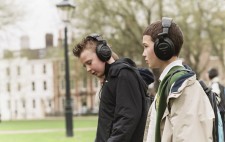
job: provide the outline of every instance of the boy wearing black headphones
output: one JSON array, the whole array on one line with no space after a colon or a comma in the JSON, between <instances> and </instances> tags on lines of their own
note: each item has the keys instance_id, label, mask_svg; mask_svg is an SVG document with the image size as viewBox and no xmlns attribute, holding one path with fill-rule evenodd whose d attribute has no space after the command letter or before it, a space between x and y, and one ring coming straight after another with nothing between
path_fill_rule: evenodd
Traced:
<instances>
[{"instance_id":1,"label":"boy wearing black headphones","mask_svg":"<svg viewBox=\"0 0 225 142\"><path fill-rule=\"evenodd\" d=\"M150 97L146 96L147 86L143 80L135 67L130 64L119 59L115 61L112 57L112 51L108 46L105 40L99 35L90 35L85 38L79 43L74 47L73 52L75 56L79 58L80 61L84 66L88 72L95 76L99 78L104 78L103 85L99 95L100 99L99 113L97 131L95 142L99 142L115 142L113 141L122 142L142 142L143 138L147 115L148 107L145 99Z\"/></svg>"},{"instance_id":2,"label":"boy wearing black headphones","mask_svg":"<svg viewBox=\"0 0 225 142\"><path fill-rule=\"evenodd\" d=\"M149 127L145 133L144 141L151 142L211 142L212 140L213 120L215 116L208 98L198 81L193 71L187 71L178 57L183 43L183 35L181 30L178 25L173 22L171 18L163 17L162 20L154 22L147 27L144 31L142 40L144 49L143 54L142 54L150 68L157 69L161 72L159 79L160 84L159 85L155 99L150 108L146 126Z\"/></svg>"}]
</instances>

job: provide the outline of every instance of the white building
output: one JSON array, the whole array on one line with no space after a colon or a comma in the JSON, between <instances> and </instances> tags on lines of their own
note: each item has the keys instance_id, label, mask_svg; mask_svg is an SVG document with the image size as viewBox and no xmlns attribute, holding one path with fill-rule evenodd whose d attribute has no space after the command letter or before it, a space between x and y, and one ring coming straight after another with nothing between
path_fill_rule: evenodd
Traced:
<instances>
[{"instance_id":1,"label":"white building","mask_svg":"<svg viewBox=\"0 0 225 142\"><path fill-rule=\"evenodd\" d=\"M44 118L47 116L60 116L64 115L66 90L64 54L63 48L57 48L49 47L49 48L30 50L32 49L23 49L19 51L6 51L0 59L0 112L2 120L27 119L37 119ZM97 113L94 103L95 94L100 85L97 78L95 78L90 75L89 76L82 66L76 59L71 57L70 60L70 95L72 102L73 115L80 115L90 113Z\"/></svg>"},{"instance_id":2,"label":"white building","mask_svg":"<svg viewBox=\"0 0 225 142\"><path fill-rule=\"evenodd\" d=\"M53 99L54 95L53 86L53 65L51 60L43 59L44 60L37 59L39 60L30 60L27 58L14 58L10 59L6 59L0 60L0 108L1 120L22 119L32 119L43 118L47 113L51 113L54 107Z\"/></svg>"}]
</instances>

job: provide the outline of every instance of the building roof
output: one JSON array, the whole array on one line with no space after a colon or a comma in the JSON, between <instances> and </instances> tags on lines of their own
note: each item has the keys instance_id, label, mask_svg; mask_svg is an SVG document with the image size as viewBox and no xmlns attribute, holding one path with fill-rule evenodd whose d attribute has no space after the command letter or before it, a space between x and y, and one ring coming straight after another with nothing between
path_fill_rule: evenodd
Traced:
<instances>
[{"instance_id":1,"label":"building roof","mask_svg":"<svg viewBox=\"0 0 225 142\"><path fill-rule=\"evenodd\" d=\"M52 48L54 47L50 48L34 49L23 49L16 51L4 50L3 57L3 59L7 59L18 58L26 57L28 59L44 59L59 58L63 58L64 56L64 52L63 48Z\"/></svg>"}]
</instances>

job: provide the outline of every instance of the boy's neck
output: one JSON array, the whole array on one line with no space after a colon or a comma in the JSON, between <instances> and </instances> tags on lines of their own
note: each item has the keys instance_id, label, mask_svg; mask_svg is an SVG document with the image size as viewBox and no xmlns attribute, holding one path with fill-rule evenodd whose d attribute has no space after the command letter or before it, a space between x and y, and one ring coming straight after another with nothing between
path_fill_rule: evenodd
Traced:
<instances>
[{"instance_id":1,"label":"boy's neck","mask_svg":"<svg viewBox=\"0 0 225 142\"><path fill-rule=\"evenodd\" d=\"M172 58L167 61L162 62L165 64L162 64L161 68L159 68L159 71L162 73L165 68L171 63L179 59L178 58L177 56L173 56Z\"/></svg>"},{"instance_id":2,"label":"boy's neck","mask_svg":"<svg viewBox=\"0 0 225 142\"><path fill-rule=\"evenodd\" d=\"M106 62L109 64L111 64L115 62L115 61L112 57Z\"/></svg>"}]
</instances>

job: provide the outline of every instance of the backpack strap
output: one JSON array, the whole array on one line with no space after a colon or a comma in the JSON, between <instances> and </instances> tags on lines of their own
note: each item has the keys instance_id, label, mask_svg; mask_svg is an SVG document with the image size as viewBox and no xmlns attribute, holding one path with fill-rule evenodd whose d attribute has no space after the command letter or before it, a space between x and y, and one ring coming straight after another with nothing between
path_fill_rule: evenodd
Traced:
<instances>
[{"instance_id":1,"label":"backpack strap","mask_svg":"<svg viewBox=\"0 0 225 142\"><path fill-rule=\"evenodd\" d=\"M180 68L176 70L171 74L167 80L168 82L168 84L165 91L165 94L169 95L171 90L169 89L178 89L177 87L171 88L174 83L174 86L178 85L179 86L181 82L177 82L177 84L175 84L176 82L177 81L181 79L184 75L191 73L192 73L194 72L190 70L182 67L183 68ZM171 109L171 107L169 104L168 107L169 113ZM185 77L184 79L186 79Z\"/></svg>"},{"instance_id":2,"label":"backpack strap","mask_svg":"<svg viewBox=\"0 0 225 142\"><path fill-rule=\"evenodd\" d=\"M219 121L218 123L219 118L217 117L221 114L218 113L218 108L217 104L216 95L213 91L212 93L212 89L206 86L206 84L201 80L199 80L199 82L201 85L203 89L208 97L211 104L212 108L214 112L215 118L213 122L213 140L214 142L218 142L219 140L219 127L218 125Z\"/></svg>"},{"instance_id":3,"label":"backpack strap","mask_svg":"<svg viewBox=\"0 0 225 142\"><path fill-rule=\"evenodd\" d=\"M185 74L193 71L191 71L191 70L183 68L180 68L176 70L169 76L168 80L168 84L166 90L166 94L169 94L170 93L170 89L173 83L174 83L181 77Z\"/></svg>"}]
</instances>

